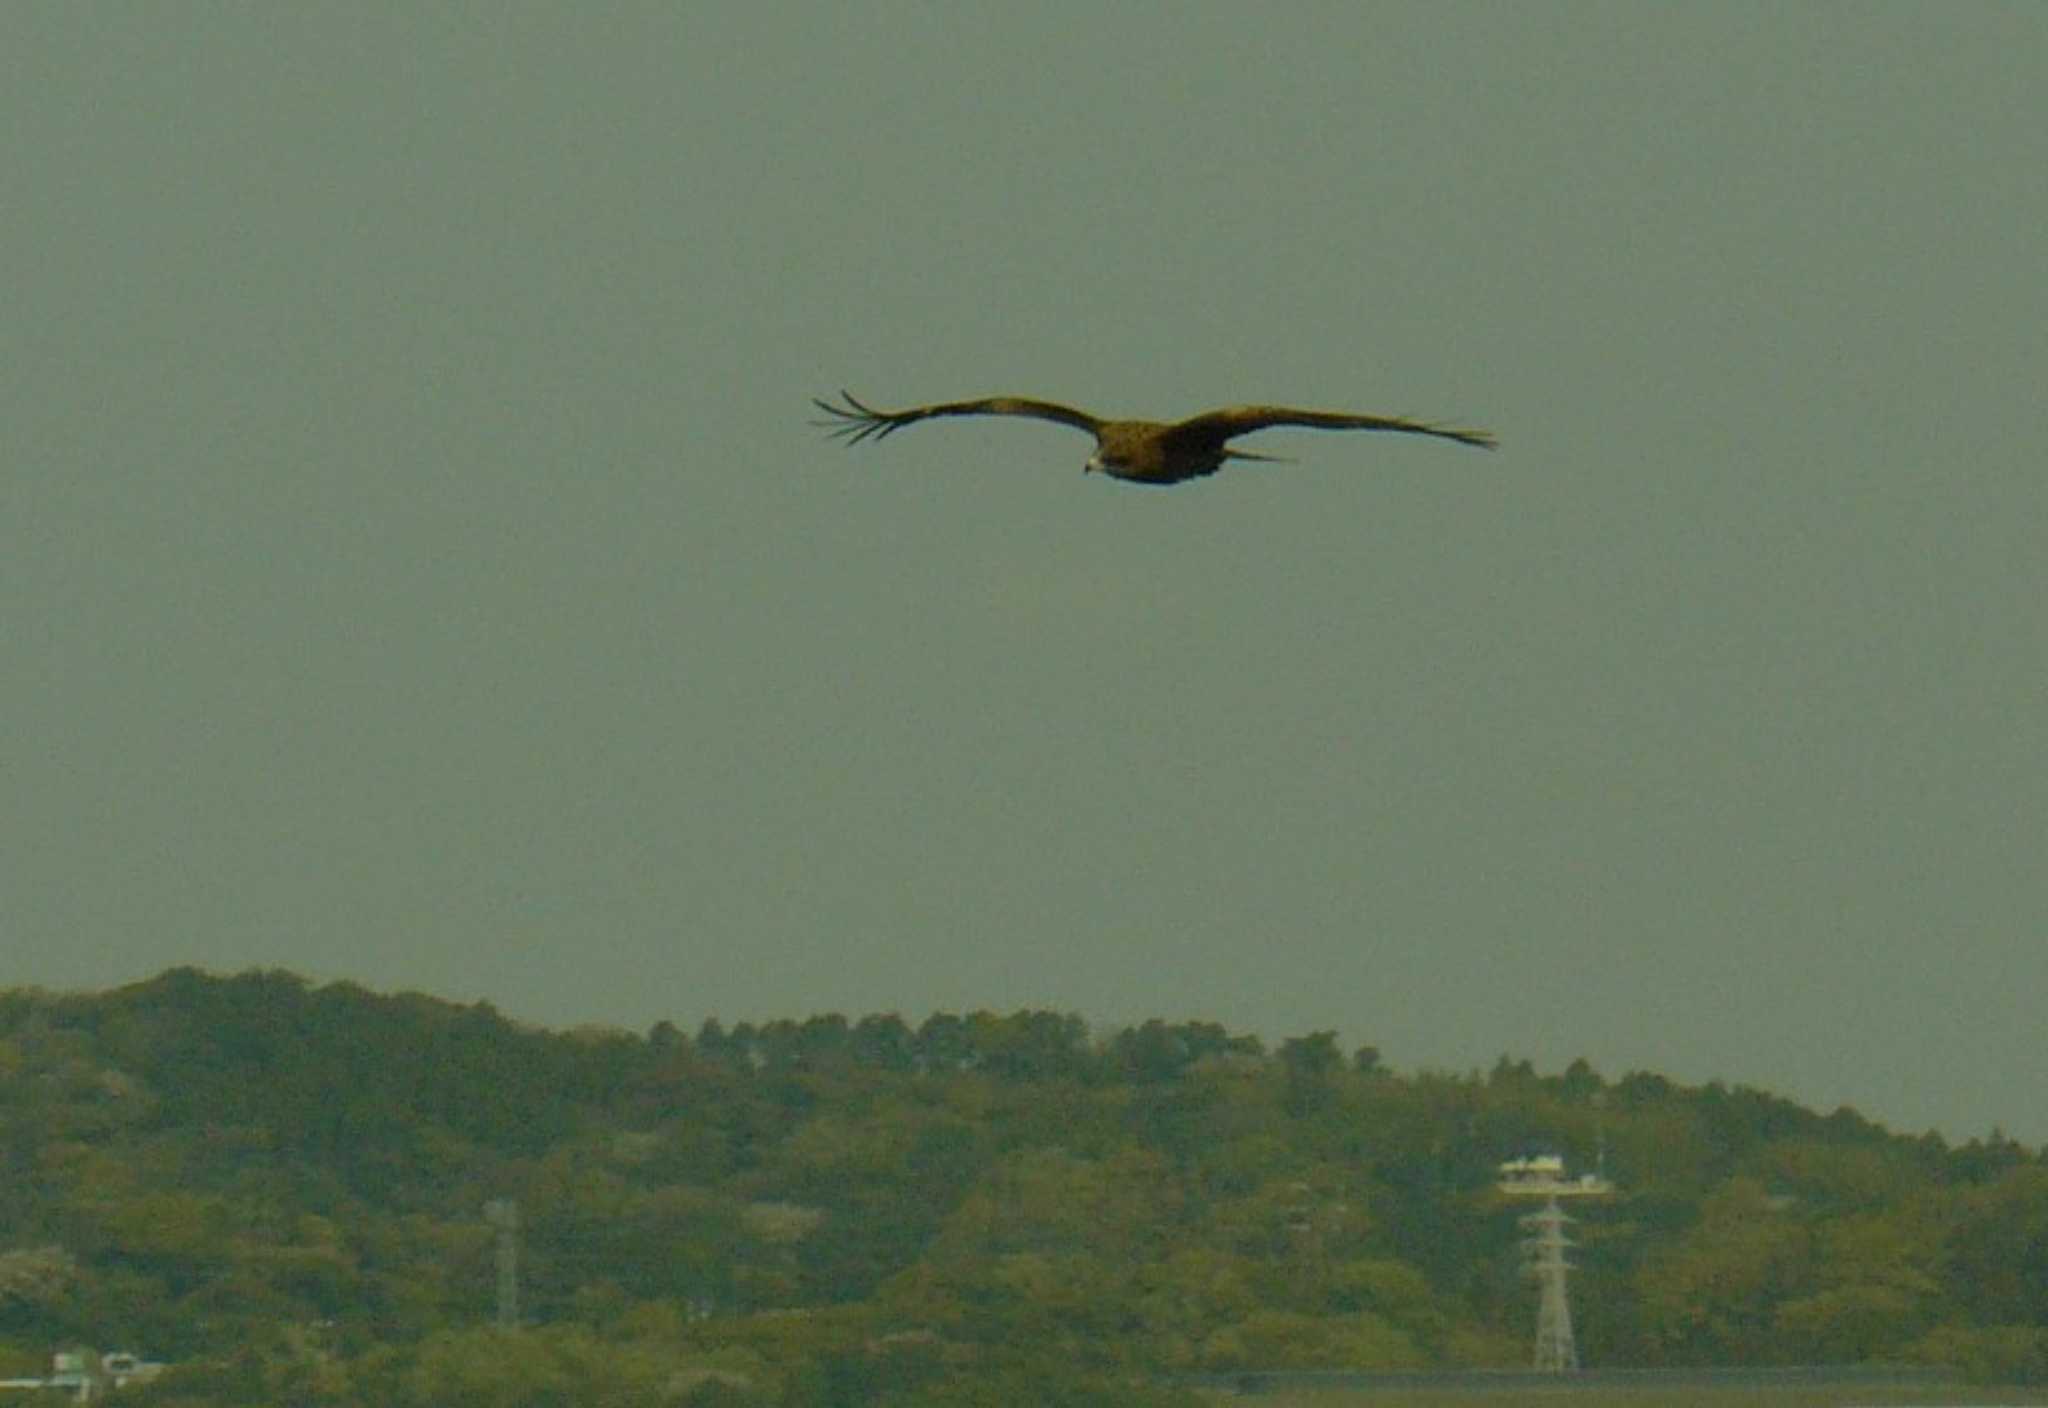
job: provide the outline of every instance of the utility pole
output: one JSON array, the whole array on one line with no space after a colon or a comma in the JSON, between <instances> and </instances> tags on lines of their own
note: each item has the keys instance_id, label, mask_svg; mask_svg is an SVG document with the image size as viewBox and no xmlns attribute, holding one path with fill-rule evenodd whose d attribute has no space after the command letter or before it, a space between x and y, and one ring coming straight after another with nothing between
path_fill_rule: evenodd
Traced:
<instances>
[{"instance_id":1,"label":"utility pole","mask_svg":"<svg viewBox=\"0 0 2048 1408\"><path fill-rule=\"evenodd\" d=\"M1565 1258L1570 1243L1562 1229L1570 1219L1552 1198L1540 1212L1519 1217L1520 1225L1534 1229L1535 1234L1522 1244L1529 1255L1526 1271L1540 1282L1534 1361L1534 1368L1540 1372L1575 1372L1579 1367L1566 1286L1570 1265Z\"/></svg>"},{"instance_id":2,"label":"utility pole","mask_svg":"<svg viewBox=\"0 0 2048 1408\"><path fill-rule=\"evenodd\" d=\"M500 1329L516 1329L519 1323L517 1266L518 1204L512 1199L493 1199L485 1205L485 1217L497 1230L496 1264L497 1280L497 1323Z\"/></svg>"},{"instance_id":3,"label":"utility pole","mask_svg":"<svg viewBox=\"0 0 2048 1408\"><path fill-rule=\"evenodd\" d=\"M1498 1191L1512 1197L1541 1197L1545 1203L1540 1211L1520 1217L1520 1224L1534 1233L1522 1243L1529 1258L1525 1270L1540 1283L1534 1363L1539 1372L1570 1373L1579 1369L1567 1291L1567 1277L1572 1268L1565 1255L1572 1244L1564 1235L1564 1225L1572 1220L1561 1208L1559 1198L1608 1196L1613 1186L1601 1175L1585 1175L1569 1181L1565 1176L1561 1158L1542 1155L1501 1164Z\"/></svg>"}]
</instances>

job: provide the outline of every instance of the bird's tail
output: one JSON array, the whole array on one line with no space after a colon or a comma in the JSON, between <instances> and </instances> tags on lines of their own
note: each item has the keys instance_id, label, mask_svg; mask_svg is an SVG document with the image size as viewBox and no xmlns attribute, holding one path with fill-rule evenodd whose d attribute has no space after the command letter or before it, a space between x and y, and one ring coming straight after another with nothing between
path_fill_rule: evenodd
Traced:
<instances>
[{"instance_id":1,"label":"bird's tail","mask_svg":"<svg viewBox=\"0 0 2048 1408\"><path fill-rule=\"evenodd\" d=\"M1227 447L1224 451L1224 460L1241 460L1276 463L1297 463L1293 458L1248 452Z\"/></svg>"}]
</instances>

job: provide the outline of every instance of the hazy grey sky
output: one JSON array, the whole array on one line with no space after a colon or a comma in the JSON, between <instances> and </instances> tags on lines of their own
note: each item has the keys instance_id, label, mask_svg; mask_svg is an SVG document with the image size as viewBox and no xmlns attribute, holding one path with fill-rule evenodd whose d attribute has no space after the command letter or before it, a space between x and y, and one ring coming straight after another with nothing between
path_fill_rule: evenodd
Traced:
<instances>
[{"instance_id":1,"label":"hazy grey sky","mask_svg":"<svg viewBox=\"0 0 2048 1408\"><path fill-rule=\"evenodd\" d=\"M1487 1066L1499 1054L1753 1083L1911 1128L2048 1138L2048 241L2048 8L2038 4L1428 4L1309 5L10 5L0 9L0 652L0 983L99 987L180 965L269 966L490 1002L550 1025L1050 1006L1104 1021L1204 1017L1276 1037L1332 1026L1405 1068ZM809 429L807 397L843 386L883 404L1010 391L1155 417L1256 398L1463 420L1501 434L1498 456L1402 437L1269 432L1254 447L1299 458L1161 492L1081 476L1087 437L1034 422L942 422L851 452Z\"/></svg>"}]
</instances>

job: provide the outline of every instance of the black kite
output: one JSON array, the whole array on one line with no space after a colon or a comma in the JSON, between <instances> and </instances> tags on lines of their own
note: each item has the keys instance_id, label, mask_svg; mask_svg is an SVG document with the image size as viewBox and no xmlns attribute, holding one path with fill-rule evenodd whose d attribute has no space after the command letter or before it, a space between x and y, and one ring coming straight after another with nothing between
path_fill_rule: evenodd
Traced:
<instances>
[{"instance_id":1,"label":"black kite","mask_svg":"<svg viewBox=\"0 0 2048 1408\"><path fill-rule=\"evenodd\" d=\"M1105 419L1068 406L1029 398L997 397L934 404L898 411L881 411L868 406L842 390L843 405L813 400L832 420L813 422L851 443L883 438L918 421L939 417L973 415L1023 416L1057 422L1093 434L1098 447L1083 469L1138 483L1165 485L1212 474L1228 460L1273 461L1276 457L1230 449L1225 442L1239 435L1274 426L1390 431L1433 436L1489 450L1497 441L1489 432L1449 428L1392 417L1260 405L1224 407L1174 423Z\"/></svg>"}]
</instances>

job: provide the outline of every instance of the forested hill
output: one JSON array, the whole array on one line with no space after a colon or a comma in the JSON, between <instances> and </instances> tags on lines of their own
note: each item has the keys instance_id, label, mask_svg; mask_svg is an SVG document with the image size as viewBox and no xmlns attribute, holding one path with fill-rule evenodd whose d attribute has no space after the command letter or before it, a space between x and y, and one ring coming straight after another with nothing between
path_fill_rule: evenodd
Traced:
<instances>
[{"instance_id":1,"label":"forested hill","mask_svg":"<svg viewBox=\"0 0 2048 1408\"><path fill-rule=\"evenodd\" d=\"M1759 1091L1500 1061L1488 1074L1399 1073L1319 1032L1269 1046L1206 1022L1156 1022L1105 1034L1065 1014L815 1017L727 1028L546 1032L477 1007L260 972L223 978L183 969L106 994L0 993L0 1376L39 1372L52 1348L85 1342L187 1366L122 1401L351 1403L584 1401L943 1402L1011 1375L1129 1402L1133 1385L1187 1372L1290 1367L1510 1366L1527 1362L1534 1294L1520 1272L1518 1212L1492 1191L1500 1160L1560 1152L1577 1172L1601 1157L1619 1195L1577 1208L1574 1307L1583 1359L1606 1366L1894 1360L1953 1363L1992 1377L2048 1374L2048 1161L1998 1135L1961 1145L1892 1133L1844 1109L1825 1116ZM482 1208L503 1197L519 1209L520 1332L494 1332L494 1235Z\"/></svg>"}]
</instances>

